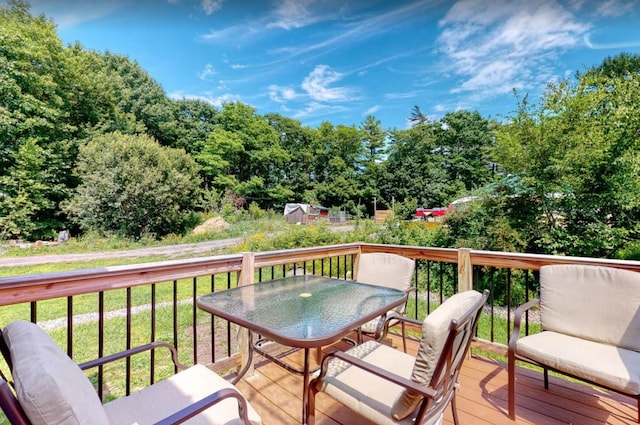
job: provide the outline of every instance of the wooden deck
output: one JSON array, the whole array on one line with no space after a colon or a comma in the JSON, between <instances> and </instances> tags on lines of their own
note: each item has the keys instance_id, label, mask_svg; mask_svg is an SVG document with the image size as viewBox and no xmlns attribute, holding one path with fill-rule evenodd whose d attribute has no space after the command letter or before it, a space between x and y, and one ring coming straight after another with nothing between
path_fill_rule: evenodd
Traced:
<instances>
[{"instance_id":1,"label":"wooden deck","mask_svg":"<svg viewBox=\"0 0 640 425\"><path fill-rule=\"evenodd\" d=\"M506 414L507 404L507 372L505 363L489 359L476 354L466 360L461 372L460 387L457 397L458 414L462 425L510 425L533 424L537 425L558 424L588 425L605 424L636 424L636 400L582 384L550 376L550 390L544 389L541 373L525 368L518 368L517 407L517 421L511 421ZM258 357L255 375L244 379L236 385L247 397L262 417L265 425L301 424L302 377L288 372L282 368ZM349 425L360 424L367 425L371 423L355 414L348 408L334 401L323 393L318 393L316 423L322 425ZM299 365L302 363L302 351L289 355L288 360ZM453 424L451 409L447 408L445 419L446 424ZM410 343L409 351L415 352L418 344Z\"/></svg>"}]
</instances>

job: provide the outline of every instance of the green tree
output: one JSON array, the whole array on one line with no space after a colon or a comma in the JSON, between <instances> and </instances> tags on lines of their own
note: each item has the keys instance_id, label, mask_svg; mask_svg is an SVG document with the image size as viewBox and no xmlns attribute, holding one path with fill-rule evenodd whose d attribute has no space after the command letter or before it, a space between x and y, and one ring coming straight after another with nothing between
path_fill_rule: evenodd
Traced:
<instances>
[{"instance_id":1,"label":"green tree","mask_svg":"<svg viewBox=\"0 0 640 425\"><path fill-rule=\"evenodd\" d=\"M612 78L627 77L628 75L640 73L640 54L632 54L624 52L618 55L605 58L601 64L592 67L584 74L578 74L578 79L583 80L591 78L595 78L602 77L610 79Z\"/></svg>"},{"instance_id":2,"label":"green tree","mask_svg":"<svg viewBox=\"0 0 640 425\"><path fill-rule=\"evenodd\" d=\"M361 160L364 150L360 131L354 126L334 126L327 122L323 122L316 132L314 145L315 157L315 169L314 176L316 180L314 192L317 201L326 207L344 207L352 213L357 212L357 202L361 195L361 190L358 177Z\"/></svg>"},{"instance_id":3,"label":"green tree","mask_svg":"<svg viewBox=\"0 0 640 425\"><path fill-rule=\"evenodd\" d=\"M463 183L465 190L470 191L485 185L492 181L492 162L490 156L490 150L494 142L494 138L491 131L491 123L476 111L472 112L461 110L452 113L448 113L440 120L435 132L436 140L436 148L433 153L438 156L441 163L441 167L447 170L450 180Z\"/></svg>"},{"instance_id":4,"label":"green tree","mask_svg":"<svg viewBox=\"0 0 640 425\"><path fill-rule=\"evenodd\" d=\"M5 239L11 237L26 238L42 238L54 236L49 232L53 226L46 222L47 217L52 216L48 212L56 206L48 195L51 191L49 170L46 166L47 158L47 152L38 145L35 139L31 139L21 145L12 157L13 162L5 175L0 176L0 239Z\"/></svg>"},{"instance_id":5,"label":"green tree","mask_svg":"<svg viewBox=\"0 0 640 425\"><path fill-rule=\"evenodd\" d=\"M638 238L639 202L637 195L640 185L638 151L640 147L640 110L640 74L629 74L622 77L610 78L605 82L600 75L586 77L575 83L567 81L550 85L541 104L534 108L524 100L510 123L501 127L496 134L498 143L494 154L502 171L518 176L533 195L532 201L539 205L542 213L537 224L544 231L539 233L534 249L546 252L590 256L611 256L628 242Z\"/></svg>"},{"instance_id":6,"label":"green tree","mask_svg":"<svg viewBox=\"0 0 640 425\"><path fill-rule=\"evenodd\" d=\"M75 156L74 137L77 132L77 123L69 105L71 96L69 88L75 76L68 65L68 58L56 33L54 24L43 16L35 17L30 16L28 3L18 0L10 0L6 8L0 8L0 190L5 217L3 235L36 238L50 237L63 226L64 217L59 215L58 203L67 196L65 188L74 184L71 174ZM40 176L33 175L34 163L40 164ZM24 211L13 211L21 206Z\"/></svg>"},{"instance_id":7,"label":"green tree","mask_svg":"<svg viewBox=\"0 0 640 425\"><path fill-rule=\"evenodd\" d=\"M448 172L443 166L437 151L436 125L429 122L417 124L405 130L395 130L391 132L391 141L388 158L384 163L383 170L384 175L382 179L381 192L383 199L389 202L393 199L399 202L407 200L414 200L421 207L439 207L445 205L465 189L462 181L452 181Z\"/></svg>"},{"instance_id":8,"label":"green tree","mask_svg":"<svg viewBox=\"0 0 640 425\"><path fill-rule=\"evenodd\" d=\"M301 125L300 121L277 114L266 114L265 118L279 135L281 147L288 153L289 161L282 166L280 181L284 189L289 194L282 202L318 202L313 196L307 196L314 191L315 182L314 168L315 164L314 137L315 132L310 128Z\"/></svg>"},{"instance_id":9,"label":"green tree","mask_svg":"<svg viewBox=\"0 0 640 425\"><path fill-rule=\"evenodd\" d=\"M171 147L182 148L192 155L196 155L201 152L210 133L214 130L218 111L214 106L204 101L187 99L173 101L173 113L176 124L176 137Z\"/></svg>"},{"instance_id":10,"label":"green tree","mask_svg":"<svg viewBox=\"0 0 640 425\"><path fill-rule=\"evenodd\" d=\"M212 134L207 141L199 158L205 167L221 169L226 167L226 177L218 173L214 178L218 186L225 191L230 190L252 202L256 202L262 207L269 207L276 203L286 201L287 193L283 184L283 167L291 160L288 152L282 148L278 134L265 118L258 115L253 107L238 102L226 103L217 117L217 123ZM207 161L213 161L210 165Z\"/></svg>"},{"instance_id":11,"label":"green tree","mask_svg":"<svg viewBox=\"0 0 640 425\"><path fill-rule=\"evenodd\" d=\"M362 189L362 197L372 213L374 200L381 197L379 188L382 175L382 163L386 150L386 141L388 134L381 126L381 122L370 115L365 118L359 129L361 133L364 155L359 165L361 169L359 179L359 185Z\"/></svg>"},{"instance_id":12,"label":"green tree","mask_svg":"<svg viewBox=\"0 0 640 425\"><path fill-rule=\"evenodd\" d=\"M175 144L176 134L176 124L172 105L159 84L136 62L125 56L107 52L103 54L109 85L106 89L115 102L117 109L117 120L115 130L132 134L144 132L156 139L160 144L170 146Z\"/></svg>"},{"instance_id":13,"label":"green tree","mask_svg":"<svg viewBox=\"0 0 640 425\"><path fill-rule=\"evenodd\" d=\"M82 183L78 187L75 195L66 205L65 210L83 229L118 233L127 237L138 238L148 235L157 236L184 231L190 223L190 213L200 200L200 180L198 176L198 168L194 160L182 150L160 146L153 138L145 135L127 135L113 133L97 137L81 148L77 171Z\"/></svg>"}]
</instances>

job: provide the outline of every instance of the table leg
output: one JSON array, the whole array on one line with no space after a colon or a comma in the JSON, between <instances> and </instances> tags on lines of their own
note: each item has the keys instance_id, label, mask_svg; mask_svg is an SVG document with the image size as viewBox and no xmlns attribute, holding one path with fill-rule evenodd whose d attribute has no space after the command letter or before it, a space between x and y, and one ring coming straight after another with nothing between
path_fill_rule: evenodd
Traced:
<instances>
[{"instance_id":1,"label":"table leg","mask_svg":"<svg viewBox=\"0 0 640 425\"><path fill-rule=\"evenodd\" d=\"M248 348L247 346L248 354L248 358L242 370L238 372L237 376L231 381L234 385L242 379L242 378L253 365L253 354L254 350L252 341L253 341L252 333L250 329L248 329Z\"/></svg>"},{"instance_id":2,"label":"table leg","mask_svg":"<svg viewBox=\"0 0 640 425\"><path fill-rule=\"evenodd\" d=\"M309 392L310 370L309 362L310 348L304 348L304 363L303 386L302 409L302 424L306 425L307 421L307 411L309 408L308 404L309 402Z\"/></svg>"}]
</instances>

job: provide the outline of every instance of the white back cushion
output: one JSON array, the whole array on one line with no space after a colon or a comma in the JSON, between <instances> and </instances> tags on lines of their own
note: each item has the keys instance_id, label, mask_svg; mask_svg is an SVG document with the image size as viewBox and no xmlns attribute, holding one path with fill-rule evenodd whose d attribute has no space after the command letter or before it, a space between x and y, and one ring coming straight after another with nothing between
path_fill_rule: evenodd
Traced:
<instances>
[{"instance_id":1,"label":"white back cushion","mask_svg":"<svg viewBox=\"0 0 640 425\"><path fill-rule=\"evenodd\" d=\"M610 344L633 350L640 351L640 273L607 267L580 265L554 265L540 267L540 310L543 329L594 341Z\"/></svg>"},{"instance_id":2,"label":"white back cushion","mask_svg":"<svg viewBox=\"0 0 640 425\"><path fill-rule=\"evenodd\" d=\"M413 260L396 254L380 253L368 253L360 255L356 279L359 282L389 287L405 291L410 288L415 265Z\"/></svg>"},{"instance_id":3,"label":"white back cushion","mask_svg":"<svg viewBox=\"0 0 640 425\"><path fill-rule=\"evenodd\" d=\"M422 339L416 357L412 373L411 380L420 384L429 385L433 376L439 359L450 332L450 325L453 320L459 320L482 298L482 294L474 290L468 290L454 295L449 298L424 319L422 330ZM392 410L395 419L400 420L412 413L418 406L422 399L420 395L410 390L406 390L396 401Z\"/></svg>"},{"instance_id":4,"label":"white back cushion","mask_svg":"<svg viewBox=\"0 0 640 425\"><path fill-rule=\"evenodd\" d=\"M31 422L35 425L108 425L108 421L102 405L92 384L73 360L69 358L46 332L33 323L25 321L15 321L6 326L3 331L3 337L11 353L12 373L18 400Z\"/></svg>"}]
</instances>

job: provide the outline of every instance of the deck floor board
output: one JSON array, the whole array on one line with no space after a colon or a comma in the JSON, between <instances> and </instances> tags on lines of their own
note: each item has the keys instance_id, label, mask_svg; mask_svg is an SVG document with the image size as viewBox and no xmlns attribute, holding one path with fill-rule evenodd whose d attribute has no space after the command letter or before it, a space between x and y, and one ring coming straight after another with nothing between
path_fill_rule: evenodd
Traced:
<instances>
[{"instance_id":1,"label":"deck floor board","mask_svg":"<svg viewBox=\"0 0 640 425\"><path fill-rule=\"evenodd\" d=\"M550 389L545 391L541 372L523 367L517 367L517 418L512 422L507 415L507 393L508 377L505 363L484 357L479 353L475 353L464 362L460 377L460 389L457 396L458 415L462 424L492 425L555 425L559 424L590 425L608 424L615 425L636 424L636 402L632 398L550 375ZM244 379L237 385L261 416L265 425L285 425L301 423L302 377L257 356L255 375ZM321 425L371 425L368 421L323 393L319 393L316 402L316 424ZM303 355L301 350L288 356L287 360L298 366L302 365ZM448 408L445 415L445 425L453 424L452 409ZM325 347L322 352L347 348L340 343L333 347ZM415 352L418 344L411 342L408 351ZM393 336L390 343L397 347L399 341Z\"/></svg>"}]
</instances>

